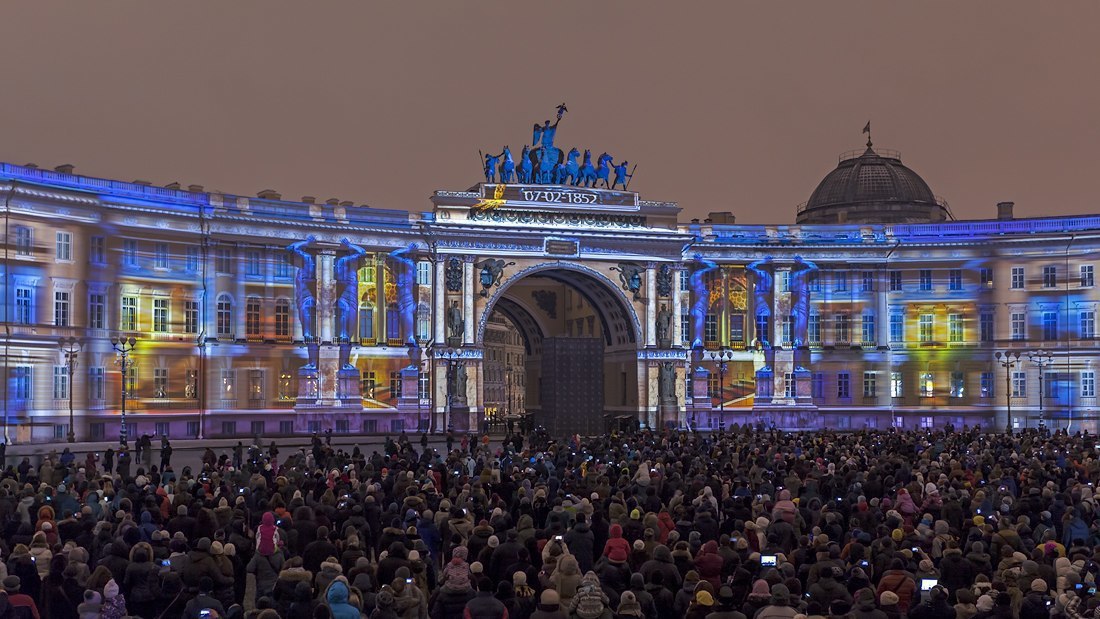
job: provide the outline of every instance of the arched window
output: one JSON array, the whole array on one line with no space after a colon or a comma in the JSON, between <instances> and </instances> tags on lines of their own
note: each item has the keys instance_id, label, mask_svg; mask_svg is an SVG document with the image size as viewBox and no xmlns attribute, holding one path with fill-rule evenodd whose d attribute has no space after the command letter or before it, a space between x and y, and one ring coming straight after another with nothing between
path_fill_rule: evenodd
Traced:
<instances>
[{"instance_id":1,"label":"arched window","mask_svg":"<svg viewBox=\"0 0 1100 619\"><path fill-rule=\"evenodd\" d=\"M276 302L275 309L275 334L277 338L290 338L290 304L288 300L281 299Z\"/></svg>"},{"instance_id":2,"label":"arched window","mask_svg":"<svg viewBox=\"0 0 1100 619\"><path fill-rule=\"evenodd\" d=\"M423 303L418 305L416 313L416 336L418 341L426 341L430 338L431 330L431 314L428 305Z\"/></svg>"},{"instance_id":3,"label":"arched window","mask_svg":"<svg viewBox=\"0 0 1100 619\"><path fill-rule=\"evenodd\" d=\"M386 338L395 345L399 345L402 341L402 336L400 326L400 313L396 304L389 304L386 309Z\"/></svg>"},{"instance_id":4,"label":"arched window","mask_svg":"<svg viewBox=\"0 0 1100 619\"><path fill-rule=\"evenodd\" d=\"M361 298L359 309L359 338L361 342L371 342L375 339L374 326L374 321L375 307L368 299L365 293Z\"/></svg>"},{"instance_id":5,"label":"arched window","mask_svg":"<svg viewBox=\"0 0 1100 619\"><path fill-rule=\"evenodd\" d=\"M217 297L216 312L216 332L219 337L234 337L232 312L233 311L232 302L229 296L225 294L222 294Z\"/></svg>"},{"instance_id":6,"label":"arched window","mask_svg":"<svg viewBox=\"0 0 1100 619\"><path fill-rule=\"evenodd\" d=\"M259 297L252 296L247 298L246 303L246 337L260 337L262 333L261 320L261 302Z\"/></svg>"}]
</instances>

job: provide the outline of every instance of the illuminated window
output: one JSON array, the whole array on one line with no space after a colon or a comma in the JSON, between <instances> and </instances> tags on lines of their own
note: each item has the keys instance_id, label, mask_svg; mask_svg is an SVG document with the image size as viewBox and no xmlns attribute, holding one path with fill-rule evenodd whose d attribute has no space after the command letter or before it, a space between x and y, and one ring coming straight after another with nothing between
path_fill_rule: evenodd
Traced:
<instances>
[{"instance_id":1,"label":"illuminated window","mask_svg":"<svg viewBox=\"0 0 1100 619\"><path fill-rule=\"evenodd\" d=\"M167 243L155 243L154 260L154 267L157 269L166 270L170 268L169 255L169 247Z\"/></svg>"},{"instance_id":2,"label":"illuminated window","mask_svg":"<svg viewBox=\"0 0 1100 619\"><path fill-rule=\"evenodd\" d=\"M430 374L426 372L420 372L418 375L418 397L422 400L430 398Z\"/></svg>"},{"instance_id":3,"label":"illuminated window","mask_svg":"<svg viewBox=\"0 0 1100 619\"><path fill-rule=\"evenodd\" d=\"M168 374L168 368L154 368L154 398L167 398L169 393Z\"/></svg>"},{"instance_id":4,"label":"illuminated window","mask_svg":"<svg viewBox=\"0 0 1100 619\"><path fill-rule=\"evenodd\" d=\"M1090 370L1088 371L1082 371L1080 379L1081 397L1086 398L1092 398L1096 396L1095 385L1095 372Z\"/></svg>"},{"instance_id":5,"label":"illuminated window","mask_svg":"<svg viewBox=\"0 0 1100 619\"><path fill-rule=\"evenodd\" d=\"M91 264L102 265L106 264L106 244L105 237L101 236L91 236L89 244L89 261Z\"/></svg>"},{"instance_id":6,"label":"illuminated window","mask_svg":"<svg viewBox=\"0 0 1100 619\"><path fill-rule=\"evenodd\" d=\"M279 338L285 338L290 337L290 305L288 300L281 299L276 302L275 309L275 336Z\"/></svg>"},{"instance_id":7,"label":"illuminated window","mask_svg":"<svg viewBox=\"0 0 1100 619\"><path fill-rule=\"evenodd\" d=\"M274 258L274 277L279 278L290 278L291 262L291 255L285 251L276 251Z\"/></svg>"},{"instance_id":8,"label":"illuminated window","mask_svg":"<svg viewBox=\"0 0 1100 619\"><path fill-rule=\"evenodd\" d=\"M850 341L850 317L846 314L838 314L834 316L834 329L835 343L838 345L847 345Z\"/></svg>"},{"instance_id":9,"label":"illuminated window","mask_svg":"<svg viewBox=\"0 0 1100 619\"><path fill-rule=\"evenodd\" d=\"M32 302L33 304L33 290L28 287L17 287L15 290L15 311L14 322L17 324L31 324L33 315Z\"/></svg>"},{"instance_id":10,"label":"illuminated window","mask_svg":"<svg viewBox=\"0 0 1100 619\"><path fill-rule=\"evenodd\" d=\"M55 366L53 369L53 398L56 400L67 399L69 396L69 379L67 366Z\"/></svg>"},{"instance_id":11,"label":"illuminated window","mask_svg":"<svg viewBox=\"0 0 1100 619\"><path fill-rule=\"evenodd\" d=\"M138 266L138 244L137 240L131 239L125 239L123 243L123 260L122 265L125 267L134 267Z\"/></svg>"},{"instance_id":12,"label":"illuminated window","mask_svg":"<svg viewBox=\"0 0 1100 619\"><path fill-rule=\"evenodd\" d=\"M741 313L732 313L729 317L729 339L732 344L744 343L745 333L745 315Z\"/></svg>"},{"instance_id":13,"label":"illuminated window","mask_svg":"<svg viewBox=\"0 0 1100 619\"><path fill-rule=\"evenodd\" d=\"M374 398L377 382L376 373L373 371L367 371L362 373L361 382L361 393L363 397Z\"/></svg>"},{"instance_id":14,"label":"illuminated window","mask_svg":"<svg viewBox=\"0 0 1100 619\"><path fill-rule=\"evenodd\" d=\"M121 298L120 325L120 330L127 331L137 331L138 297L126 296Z\"/></svg>"},{"instance_id":15,"label":"illuminated window","mask_svg":"<svg viewBox=\"0 0 1100 619\"><path fill-rule=\"evenodd\" d=\"M1057 286L1057 267L1053 265L1048 265L1043 267L1043 288L1052 288Z\"/></svg>"},{"instance_id":16,"label":"illuminated window","mask_svg":"<svg viewBox=\"0 0 1100 619\"><path fill-rule=\"evenodd\" d=\"M1026 373L1023 371L1014 371L1012 374L1012 378L1011 382L1012 386L1012 397L1019 398L1027 398Z\"/></svg>"},{"instance_id":17,"label":"illuminated window","mask_svg":"<svg viewBox=\"0 0 1100 619\"><path fill-rule=\"evenodd\" d=\"M680 292L690 292L690 277L686 277L682 271L680 274Z\"/></svg>"},{"instance_id":18,"label":"illuminated window","mask_svg":"<svg viewBox=\"0 0 1100 619\"><path fill-rule=\"evenodd\" d=\"M681 323L680 327L681 333L681 340L686 343L691 343L692 340L691 335L691 317L684 313L681 317Z\"/></svg>"},{"instance_id":19,"label":"illuminated window","mask_svg":"<svg viewBox=\"0 0 1100 619\"><path fill-rule=\"evenodd\" d=\"M963 278L961 269L953 269L949 271L949 290L954 291L961 291L963 288Z\"/></svg>"},{"instance_id":20,"label":"illuminated window","mask_svg":"<svg viewBox=\"0 0 1100 619\"><path fill-rule=\"evenodd\" d=\"M359 309L359 332L360 340L374 340L374 305L367 300L367 296L363 294Z\"/></svg>"},{"instance_id":21,"label":"illuminated window","mask_svg":"<svg viewBox=\"0 0 1100 619\"><path fill-rule=\"evenodd\" d=\"M981 286L984 288L992 288L994 284L994 273L992 268L986 268L984 267L980 269L980 276Z\"/></svg>"},{"instance_id":22,"label":"illuminated window","mask_svg":"<svg viewBox=\"0 0 1100 619\"><path fill-rule=\"evenodd\" d=\"M284 371L279 375L278 390L278 399L284 401L293 399L296 395L296 389L294 388L293 377L289 372Z\"/></svg>"},{"instance_id":23,"label":"illuminated window","mask_svg":"<svg viewBox=\"0 0 1100 619\"><path fill-rule=\"evenodd\" d=\"M793 344L792 329L792 316L788 314L783 317L783 321L781 327L781 334L782 346L789 347Z\"/></svg>"},{"instance_id":24,"label":"illuminated window","mask_svg":"<svg viewBox=\"0 0 1100 619\"><path fill-rule=\"evenodd\" d=\"M1025 282L1024 267L1012 267L1011 272L1011 289L1023 289L1025 286Z\"/></svg>"},{"instance_id":25,"label":"illuminated window","mask_svg":"<svg viewBox=\"0 0 1100 619\"><path fill-rule=\"evenodd\" d=\"M1044 340L1054 340L1058 339L1058 313L1053 311L1047 311L1042 313L1043 337Z\"/></svg>"},{"instance_id":26,"label":"illuminated window","mask_svg":"<svg viewBox=\"0 0 1100 619\"><path fill-rule=\"evenodd\" d=\"M933 287L932 270L928 269L923 269L919 271L919 291L931 291Z\"/></svg>"},{"instance_id":27,"label":"illuminated window","mask_svg":"<svg viewBox=\"0 0 1100 619\"><path fill-rule=\"evenodd\" d=\"M197 272L199 268L200 258L200 249L198 246L190 245L186 248L185 269L186 271L192 273Z\"/></svg>"},{"instance_id":28,"label":"illuminated window","mask_svg":"<svg viewBox=\"0 0 1100 619\"><path fill-rule=\"evenodd\" d=\"M951 314L948 316L949 326L949 341L952 343L961 343L964 341L963 322L963 316L960 314Z\"/></svg>"},{"instance_id":29,"label":"illuminated window","mask_svg":"<svg viewBox=\"0 0 1100 619\"><path fill-rule=\"evenodd\" d=\"M795 398L795 381L794 374L789 372L784 374L784 393L786 398Z\"/></svg>"},{"instance_id":30,"label":"illuminated window","mask_svg":"<svg viewBox=\"0 0 1100 619\"><path fill-rule=\"evenodd\" d=\"M980 376L980 398L992 398L994 395L994 376L992 372L982 372Z\"/></svg>"},{"instance_id":31,"label":"illuminated window","mask_svg":"<svg viewBox=\"0 0 1100 619\"><path fill-rule=\"evenodd\" d=\"M11 398L22 404L28 403L33 392L32 377L32 367L28 366L14 366L11 371Z\"/></svg>"},{"instance_id":32,"label":"illuminated window","mask_svg":"<svg viewBox=\"0 0 1100 619\"><path fill-rule=\"evenodd\" d=\"M54 326L68 327L70 323L70 293L67 291L55 291L54 316Z\"/></svg>"},{"instance_id":33,"label":"illuminated window","mask_svg":"<svg viewBox=\"0 0 1100 619\"><path fill-rule=\"evenodd\" d=\"M264 370L260 369L250 369L248 372L248 398L250 405L254 407L258 404L263 402L266 398L265 389L265 381Z\"/></svg>"},{"instance_id":34,"label":"illuminated window","mask_svg":"<svg viewBox=\"0 0 1100 619\"><path fill-rule=\"evenodd\" d=\"M808 324L808 339L811 344L821 344L821 333L820 314L810 314Z\"/></svg>"},{"instance_id":35,"label":"illuminated window","mask_svg":"<svg viewBox=\"0 0 1100 619\"><path fill-rule=\"evenodd\" d=\"M834 274L834 281L835 285L834 290L837 292L846 292L848 289L848 272L840 271Z\"/></svg>"},{"instance_id":36,"label":"illuminated window","mask_svg":"<svg viewBox=\"0 0 1100 619\"><path fill-rule=\"evenodd\" d=\"M1014 340L1025 340L1027 335L1026 322L1026 317L1025 313L1019 312L1014 312L1010 314L1011 334L1011 338Z\"/></svg>"},{"instance_id":37,"label":"illuminated window","mask_svg":"<svg viewBox=\"0 0 1100 619\"><path fill-rule=\"evenodd\" d=\"M928 429L933 427L933 417L924 416L920 418L920 427L924 429Z\"/></svg>"},{"instance_id":38,"label":"illuminated window","mask_svg":"<svg viewBox=\"0 0 1100 619\"><path fill-rule=\"evenodd\" d=\"M390 372L390 388L391 398L398 398L402 397L402 384L400 372Z\"/></svg>"},{"instance_id":39,"label":"illuminated window","mask_svg":"<svg viewBox=\"0 0 1100 619\"><path fill-rule=\"evenodd\" d=\"M217 297L216 314L216 334L220 337L225 336L230 337L234 336L232 311L233 312L232 302L227 295L222 294Z\"/></svg>"},{"instance_id":40,"label":"illuminated window","mask_svg":"<svg viewBox=\"0 0 1100 619\"><path fill-rule=\"evenodd\" d=\"M985 342L990 342L994 341L994 316L993 312L986 311L981 313L979 318L980 336L980 341Z\"/></svg>"},{"instance_id":41,"label":"illuminated window","mask_svg":"<svg viewBox=\"0 0 1100 619\"><path fill-rule=\"evenodd\" d=\"M101 367L89 367L88 388L88 399L95 401L102 401L105 396L105 368Z\"/></svg>"},{"instance_id":42,"label":"illuminated window","mask_svg":"<svg viewBox=\"0 0 1100 619\"><path fill-rule=\"evenodd\" d=\"M850 374L847 372L839 372L837 376L837 395L838 399L846 399L850 398Z\"/></svg>"},{"instance_id":43,"label":"illuminated window","mask_svg":"<svg viewBox=\"0 0 1100 619\"><path fill-rule=\"evenodd\" d=\"M1091 265L1080 265L1080 287L1094 287L1094 267Z\"/></svg>"},{"instance_id":44,"label":"illuminated window","mask_svg":"<svg viewBox=\"0 0 1100 619\"><path fill-rule=\"evenodd\" d=\"M427 341L431 336L431 315L430 310L427 304L420 304L416 311L416 336L419 341Z\"/></svg>"},{"instance_id":45,"label":"illuminated window","mask_svg":"<svg viewBox=\"0 0 1100 619\"><path fill-rule=\"evenodd\" d=\"M933 322L934 316L931 314L921 314L919 317L919 338L921 342L933 342Z\"/></svg>"},{"instance_id":46,"label":"illuminated window","mask_svg":"<svg viewBox=\"0 0 1100 619\"><path fill-rule=\"evenodd\" d=\"M199 319L199 301L185 301L184 306L184 332L190 334L198 333Z\"/></svg>"},{"instance_id":47,"label":"illuminated window","mask_svg":"<svg viewBox=\"0 0 1100 619\"><path fill-rule=\"evenodd\" d=\"M890 292L898 292L902 291L902 271L889 271L890 285Z\"/></svg>"},{"instance_id":48,"label":"illuminated window","mask_svg":"<svg viewBox=\"0 0 1100 619\"><path fill-rule=\"evenodd\" d=\"M259 277L263 275L262 255L260 250L256 249L250 249L245 252L246 275L250 277Z\"/></svg>"},{"instance_id":49,"label":"illuminated window","mask_svg":"<svg viewBox=\"0 0 1100 619\"><path fill-rule=\"evenodd\" d=\"M862 281L861 292L874 292L874 273L871 271L862 271Z\"/></svg>"},{"instance_id":50,"label":"illuminated window","mask_svg":"<svg viewBox=\"0 0 1100 619\"><path fill-rule=\"evenodd\" d=\"M865 371L863 374L863 397L868 398L873 398L877 396L877 376L875 371Z\"/></svg>"},{"instance_id":51,"label":"illuminated window","mask_svg":"<svg viewBox=\"0 0 1100 619\"><path fill-rule=\"evenodd\" d=\"M396 304L390 304L386 309L386 328L387 338L391 340L401 340L400 317L398 308Z\"/></svg>"},{"instance_id":52,"label":"illuminated window","mask_svg":"<svg viewBox=\"0 0 1100 619\"><path fill-rule=\"evenodd\" d=\"M198 371L194 369L187 369L185 376L185 384L184 397L190 399L198 399Z\"/></svg>"},{"instance_id":53,"label":"illuminated window","mask_svg":"<svg viewBox=\"0 0 1100 619\"><path fill-rule=\"evenodd\" d=\"M904 397L904 391L903 376L901 372L893 371L891 374L891 398L900 398Z\"/></svg>"},{"instance_id":54,"label":"illuminated window","mask_svg":"<svg viewBox=\"0 0 1100 619\"><path fill-rule=\"evenodd\" d=\"M261 303L258 297L247 297L246 304L246 336L253 337L257 337L261 335Z\"/></svg>"},{"instance_id":55,"label":"illuminated window","mask_svg":"<svg viewBox=\"0 0 1100 619\"><path fill-rule=\"evenodd\" d=\"M953 398L963 398L965 394L965 384L964 373L956 371L951 373L951 377L950 396Z\"/></svg>"},{"instance_id":56,"label":"illuminated window","mask_svg":"<svg viewBox=\"0 0 1100 619\"><path fill-rule=\"evenodd\" d=\"M231 369L223 369L221 372L221 398L224 400L233 400L236 398L235 377L235 370Z\"/></svg>"},{"instance_id":57,"label":"illuminated window","mask_svg":"<svg viewBox=\"0 0 1100 619\"><path fill-rule=\"evenodd\" d=\"M889 318L889 329L890 333L889 338L891 342L904 342L904 314L892 313Z\"/></svg>"},{"instance_id":58,"label":"illuminated window","mask_svg":"<svg viewBox=\"0 0 1100 619\"><path fill-rule=\"evenodd\" d=\"M756 319L756 339L762 342L771 340L769 332L770 323L768 314L757 314Z\"/></svg>"},{"instance_id":59,"label":"illuminated window","mask_svg":"<svg viewBox=\"0 0 1100 619\"><path fill-rule=\"evenodd\" d=\"M861 328L861 341L863 345L870 345L874 344L876 340L875 333L875 316L872 314L863 314L861 317L862 321Z\"/></svg>"},{"instance_id":60,"label":"illuminated window","mask_svg":"<svg viewBox=\"0 0 1100 619\"><path fill-rule=\"evenodd\" d=\"M169 299L153 299L153 332L164 333L168 332L169 316Z\"/></svg>"},{"instance_id":61,"label":"illuminated window","mask_svg":"<svg viewBox=\"0 0 1100 619\"><path fill-rule=\"evenodd\" d=\"M106 329L106 295L101 293L89 293L88 325L89 329Z\"/></svg>"},{"instance_id":62,"label":"illuminated window","mask_svg":"<svg viewBox=\"0 0 1100 619\"><path fill-rule=\"evenodd\" d=\"M1095 311L1091 310L1084 310L1079 313L1079 330L1081 339L1095 339Z\"/></svg>"},{"instance_id":63,"label":"illuminated window","mask_svg":"<svg viewBox=\"0 0 1100 619\"><path fill-rule=\"evenodd\" d=\"M431 286L432 264L428 261L418 261L416 267L416 284L423 286Z\"/></svg>"},{"instance_id":64,"label":"illuminated window","mask_svg":"<svg viewBox=\"0 0 1100 619\"><path fill-rule=\"evenodd\" d=\"M933 397L935 391L933 374L930 372L925 372L921 374L920 381L920 393L921 397Z\"/></svg>"},{"instance_id":65,"label":"illuminated window","mask_svg":"<svg viewBox=\"0 0 1100 619\"><path fill-rule=\"evenodd\" d=\"M57 261L68 262L72 260L72 237L71 233L63 231L57 231L55 237L56 242L55 247L55 257Z\"/></svg>"},{"instance_id":66,"label":"illuminated window","mask_svg":"<svg viewBox=\"0 0 1100 619\"><path fill-rule=\"evenodd\" d=\"M785 270L780 272L780 280L781 284L780 289L781 292L791 292L791 275L792 275L790 270Z\"/></svg>"},{"instance_id":67,"label":"illuminated window","mask_svg":"<svg viewBox=\"0 0 1100 619\"><path fill-rule=\"evenodd\" d=\"M13 232L15 249L18 256L30 256L32 252L32 232L31 228L24 226L15 226Z\"/></svg>"}]
</instances>

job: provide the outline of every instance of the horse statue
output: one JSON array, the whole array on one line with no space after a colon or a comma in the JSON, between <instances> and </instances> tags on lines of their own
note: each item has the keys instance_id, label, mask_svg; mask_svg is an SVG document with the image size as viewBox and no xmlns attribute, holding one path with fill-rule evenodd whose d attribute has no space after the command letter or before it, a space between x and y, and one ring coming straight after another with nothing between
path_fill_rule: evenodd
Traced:
<instances>
[{"instance_id":1,"label":"horse statue","mask_svg":"<svg viewBox=\"0 0 1100 619\"><path fill-rule=\"evenodd\" d=\"M501 155L484 154L484 172L486 183L495 183L496 173Z\"/></svg>"},{"instance_id":2,"label":"horse statue","mask_svg":"<svg viewBox=\"0 0 1100 619\"><path fill-rule=\"evenodd\" d=\"M597 178L595 168L592 163L591 155L591 151L587 149L584 151L583 162L579 169L578 176L574 184L579 186L590 187L594 187Z\"/></svg>"},{"instance_id":3,"label":"horse statue","mask_svg":"<svg viewBox=\"0 0 1100 619\"><path fill-rule=\"evenodd\" d=\"M502 153L503 162L500 165L500 179L501 183L511 183L515 170L515 164L509 147L505 146Z\"/></svg>"},{"instance_id":4,"label":"horse statue","mask_svg":"<svg viewBox=\"0 0 1100 619\"><path fill-rule=\"evenodd\" d=\"M605 152L599 156L596 168L596 175L593 187L598 186L599 181L602 180L605 188L610 188L610 182L609 182L611 167L613 165L612 156Z\"/></svg>"},{"instance_id":5,"label":"horse statue","mask_svg":"<svg viewBox=\"0 0 1100 619\"><path fill-rule=\"evenodd\" d=\"M528 184L532 182L533 163L530 154L529 148L525 145L522 151L519 164L516 170L518 183Z\"/></svg>"},{"instance_id":6,"label":"horse statue","mask_svg":"<svg viewBox=\"0 0 1100 619\"><path fill-rule=\"evenodd\" d=\"M546 120L544 126L534 124L532 144L539 144L538 148L531 153L531 157L537 164L538 173L536 178L538 183L549 183L554 182L554 173L557 166L562 163L564 156L561 150L554 145L557 127L560 122L561 118L560 113L557 121L551 125L549 120Z\"/></svg>"},{"instance_id":7,"label":"horse statue","mask_svg":"<svg viewBox=\"0 0 1100 619\"><path fill-rule=\"evenodd\" d=\"M561 163L555 168L554 183L562 185L569 184L576 184L579 173L579 165L577 161L580 156L580 152L574 147L569 152L565 162Z\"/></svg>"}]
</instances>

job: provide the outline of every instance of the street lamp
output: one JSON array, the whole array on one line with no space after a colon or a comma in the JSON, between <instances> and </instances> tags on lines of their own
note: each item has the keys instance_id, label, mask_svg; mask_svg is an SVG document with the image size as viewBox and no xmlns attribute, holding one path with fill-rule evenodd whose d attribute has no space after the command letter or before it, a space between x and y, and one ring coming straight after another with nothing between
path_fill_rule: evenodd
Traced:
<instances>
[{"instance_id":1,"label":"street lamp","mask_svg":"<svg viewBox=\"0 0 1100 619\"><path fill-rule=\"evenodd\" d=\"M74 417L73 404L73 381L74 371L78 363L78 354L82 346L81 342L74 337L71 336L67 338L61 338L58 343L59 348L64 355L68 371L68 390L69 424L67 439L67 443L75 443Z\"/></svg>"},{"instance_id":2,"label":"street lamp","mask_svg":"<svg viewBox=\"0 0 1100 619\"><path fill-rule=\"evenodd\" d=\"M1007 406L1006 433L1012 435L1012 426L1011 403L1012 394L1011 385L1011 370L1020 363L1020 353L1013 351L1002 353L998 350L995 354L995 358L999 364L1006 369L1006 398Z\"/></svg>"},{"instance_id":3,"label":"street lamp","mask_svg":"<svg viewBox=\"0 0 1100 619\"><path fill-rule=\"evenodd\" d=\"M128 373L128 369L133 362L128 360L128 355L133 351L136 346L136 338L132 336L128 338L111 338L111 344L113 348L120 357L120 364L122 376L121 393L121 425L119 433L120 445L127 446L126 405Z\"/></svg>"},{"instance_id":4,"label":"street lamp","mask_svg":"<svg viewBox=\"0 0 1100 619\"><path fill-rule=\"evenodd\" d=\"M1040 433L1044 432L1046 428L1045 420L1044 401L1044 387L1043 383L1045 368L1054 362L1052 351L1039 350L1028 354L1028 360L1039 368L1039 420L1038 425Z\"/></svg>"},{"instance_id":5,"label":"street lamp","mask_svg":"<svg viewBox=\"0 0 1100 619\"><path fill-rule=\"evenodd\" d=\"M452 411L454 396L452 388L452 381L460 358L462 354L461 349L449 347L438 351L438 355L447 361L446 380L446 397L444 427L447 431L453 426Z\"/></svg>"},{"instance_id":6,"label":"street lamp","mask_svg":"<svg viewBox=\"0 0 1100 619\"><path fill-rule=\"evenodd\" d=\"M728 368L728 362L734 357L734 353L729 347L722 347L717 353L718 362L717 366L719 373L719 388L720 412L719 429L720 433L724 431L725 427L724 422L724 404L725 400L724 393L724 375Z\"/></svg>"}]
</instances>

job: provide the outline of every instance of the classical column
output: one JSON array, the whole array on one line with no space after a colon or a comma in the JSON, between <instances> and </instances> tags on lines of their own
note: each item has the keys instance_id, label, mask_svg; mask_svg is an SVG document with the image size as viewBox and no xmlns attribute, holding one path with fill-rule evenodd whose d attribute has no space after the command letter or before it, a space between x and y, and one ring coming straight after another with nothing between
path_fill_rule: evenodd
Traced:
<instances>
[{"instance_id":1,"label":"classical column","mask_svg":"<svg viewBox=\"0 0 1100 619\"><path fill-rule=\"evenodd\" d=\"M332 250L323 250L318 253L317 266L318 270L317 277L317 289L315 309L319 338L321 342L331 343L333 341L334 303L335 282L333 276L333 266L335 254Z\"/></svg>"},{"instance_id":2,"label":"classical column","mask_svg":"<svg viewBox=\"0 0 1100 619\"><path fill-rule=\"evenodd\" d=\"M880 272L878 284L878 290L876 291L878 323L877 328L877 347L880 349L886 349L889 345L889 314L888 295L889 283L888 272L884 267Z\"/></svg>"},{"instance_id":3,"label":"classical column","mask_svg":"<svg viewBox=\"0 0 1100 619\"><path fill-rule=\"evenodd\" d=\"M474 256L465 256L463 266L463 308L464 328L463 345L473 344L475 336L474 325L476 318L474 314L474 291L476 286L474 268Z\"/></svg>"},{"instance_id":4,"label":"classical column","mask_svg":"<svg viewBox=\"0 0 1100 619\"><path fill-rule=\"evenodd\" d=\"M446 256L437 256L434 263L435 273L435 280L433 292L434 298L434 341L437 346L442 346L445 342L445 301L446 297L445 282L445 278Z\"/></svg>"},{"instance_id":5,"label":"classical column","mask_svg":"<svg viewBox=\"0 0 1100 619\"><path fill-rule=\"evenodd\" d=\"M682 267L675 267L672 271L672 311L673 315L671 328L672 334L672 347L680 347L684 345L682 337L682 303L681 280L683 276L683 271Z\"/></svg>"},{"instance_id":6,"label":"classical column","mask_svg":"<svg viewBox=\"0 0 1100 619\"><path fill-rule=\"evenodd\" d=\"M645 342L647 347L652 347L656 346L656 331L655 327L657 298L656 283L656 272L654 263L646 263L646 278L645 282L646 288L645 296L646 310Z\"/></svg>"},{"instance_id":7,"label":"classical column","mask_svg":"<svg viewBox=\"0 0 1100 619\"><path fill-rule=\"evenodd\" d=\"M773 348L782 343L782 327L784 316L779 313L779 292L781 288L779 273L775 270L773 265L772 270L772 289L769 296L770 312L770 339Z\"/></svg>"}]
</instances>

